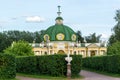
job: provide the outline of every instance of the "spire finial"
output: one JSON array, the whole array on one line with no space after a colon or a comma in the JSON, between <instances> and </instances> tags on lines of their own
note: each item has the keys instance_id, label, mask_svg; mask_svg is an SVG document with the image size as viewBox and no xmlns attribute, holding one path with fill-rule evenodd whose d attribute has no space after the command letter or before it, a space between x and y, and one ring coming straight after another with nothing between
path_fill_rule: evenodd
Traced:
<instances>
[{"instance_id":1,"label":"spire finial","mask_svg":"<svg viewBox=\"0 0 120 80\"><path fill-rule=\"evenodd\" d=\"M60 8L62 6L58 6L58 12L57 13L60 18L61 13L60 10Z\"/></svg>"}]
</instances>

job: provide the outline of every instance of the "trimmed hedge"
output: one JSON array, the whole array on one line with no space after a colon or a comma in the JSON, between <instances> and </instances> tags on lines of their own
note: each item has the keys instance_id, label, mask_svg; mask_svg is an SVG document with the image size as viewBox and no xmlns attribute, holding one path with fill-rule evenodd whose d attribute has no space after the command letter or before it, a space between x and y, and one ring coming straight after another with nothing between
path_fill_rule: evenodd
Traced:
<instances>
[{"instance_id":1,"label":"trimmed hedge","mask_svg":"<svg viewBox=\"0 0 120 80\"><path fill-rule=\"evenodd\" d=\"M101 71L107 72L120 74L120 55L114 55L110 56L105 56L95 57L91 57L83 58L82 62L82 66L85 68L92 69L96 70Z\"/></svg>"},{"instance_id":2,"label":"trimmed hedge","mask_svg":"<svg viewBox=\"0 0 120 80\"><path fill-rule=\"evenodd\" d=\"M15 78L16 76L16 70L15 57L11 55L7 54L0 54L0 79L4 79L7 78L5 79L11 78Z\"/></svg>"},{"instance_id":3,"label":"trimmed hedge","mask_svg":"<svg viewBox=\"0 0 120 80\"><path fill-rule=\"evenodd\" d=\"M22 73L20 72L25 73L33 74L32 73L34 74L36 71L36 60L35 56L30 56L28 57L22 56L20 57L16 57L16 71Z\"/></svg>"},{"instance_id":4,"label":"trimmed hedge","mask_svg":"<svg viewBox=\"0 0 120 80\"><path fill-rule=\"evenodd\" d=\"M71 63L72 76L75 76L79 74L77 73L80 73L82 66L82 56L80 55L72 55L72 59L73 59Z\"/></svg>"},{"instance_id":5,"label":"trimmed hedge","mask_svg":"<svg viewBox=\"0 0 120 80\"><path fill-rule=\"evenodd\" d=\"M48 74L52 76L62 76L66 74L66 69L67 71L65 64L66 66L66 63L64 57L66 56L62 55L51 55L47 56L37 56L37 69L38 69L40 74L45 74L43 75Z\"/></svg>"},{"instance_id":6,"label":"trimmed hedge","mask_svg":"<svg viewBox=\"0 0 120 80\"><path fill-rule=\"evenodd\" d=\"M67 62L65 60L66 55L43 55L45 56L40 56L24 57L17 57L16 64L17 62L17 72L21 73L34 74L43 75L58 76L66 76L67 66L66 67ZM71 63L72 71L72 75L78 75L79 71L80 73L81 68L81 64L82 56L80 55L75 55L71 57L73 58L73 59Z\"/></svg>"}]
</instances>

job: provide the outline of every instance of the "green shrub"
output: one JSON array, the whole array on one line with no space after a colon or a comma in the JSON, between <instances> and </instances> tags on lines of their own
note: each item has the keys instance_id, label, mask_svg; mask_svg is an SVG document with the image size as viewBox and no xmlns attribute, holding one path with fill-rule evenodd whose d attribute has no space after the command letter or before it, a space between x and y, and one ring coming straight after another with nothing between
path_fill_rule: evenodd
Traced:
<instances>
[{"instance_id":1,"label":"green shrub","mask_svg":"<svg viewBox=\"0 0 120 80\"><path fill-rule=\"evenodd\" d=\"M80 73L82 65L81 66L82 62L82 56L80 55L72 55L72 59L73 59L71 63L72 64L71 67L72 72L72 76L75 76L79 74L77 73Z\"/></svg>"},{"instance_id":2,"label":"green shrub","mask_svg":"<svg viewBox=\"0 0 120 80\"><path fill-rule=\"evenodd\" d=\"M120 55L120 41L117 41L111 45L108 46L107 51L107 55L113 55L117 54Z\"/></svg>"},{"instance_id":3,"label":"green shrub","mask_svg":"<svg viewBox=\"0 0 120 80\"><path fill-rule=\"evenodd\" d=\"M91 57L83 58L82 64L83 62L82 66L85 68L94 69L95 70L108 72L113 73L118 73L119 75L120 71L120 55L114 55L110 56L105 56L95 57Z\"/></svg>"},{"instance_id":4,"label":"green shrub","mask_svg":"<svg viewBox=\"0 0 120 80\"><path fill-rule=\"evenodd\" d=\"M0 79L9 78L15 78L16 76L16 70L15 57L11 55L5 54L0 54Z\"/></svg>"},{"instance_id":5,"label":"green shrub","mask_svg":"<svg viewBox=\"0 0 120 80\"><path fill-rule=\"evenodd\" d=\"M49 74L53 76L61 76L62 74L62 76L66 74L66 65L65 58L64 60L65 55L50 55L48 56L37 56L37 59L38 63L37 61L38 65L38 69L40 72L40 74Z\"/></svg>"},{"instance_id":6,"label":"green shrub","mask_svg":"<svg viewBox=\"0 0 120 80\"><path fill-rule=\"evenodd\" d=\"M17 72L28 73L32 74L33 73L34 74L36 70L36 57L34 56L25 56L27 57L24 56L22 57L18 57L16 58L16 62L17 66L16 64L16 70Z\"/></svg>"},{"instance_id":7,"label":"green shrub","mask_svg":"<svg viewBox=\"0 0 120 80\"><path fill-rule=\"evenodd\" d=\"M65 60L66 55L45 55L43 56L24 57L17 57L17 63L16 61L17 65L17 72L32 74L44 75L57 76L66 76L67 70L67 62ZM72 71L72 75L78 75L79 71L80 73L81 67L81 62L82 56L80 55L73 55L72 57L73 59L71 63Z\"/></svg>"},{"instance_id":8,"label":"green shrub","mask_svg":"<svg viewBox=\"0 0 120 80\"><path fill-rule=\"evenodd\" d=\"M15 56L33 56L34 54L33 50L32 52L32 47L28 42L23 40L18 40L20 41L14 42L10 45L12 46L10 46L4 50L5 53L14 55Z\"/></svg>"}]
</instances>

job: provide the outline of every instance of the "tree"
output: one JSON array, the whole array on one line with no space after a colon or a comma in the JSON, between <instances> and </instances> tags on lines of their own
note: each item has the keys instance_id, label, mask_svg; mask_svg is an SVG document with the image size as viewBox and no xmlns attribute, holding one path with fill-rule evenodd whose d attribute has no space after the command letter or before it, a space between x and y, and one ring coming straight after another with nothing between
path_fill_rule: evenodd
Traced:
<instances>
[{"instance_id":1,"label":"tree","mask_svg":"<svg viewBox=\"0 0 120 80\"><path fill-rule=\"evenodd\" d=\"M96 36L96 33L92 33L94 34L90 34L90 35L85 37L85 38L88 44L89 43L96 43L100 42L101 35Z\"/></svg>"},{"instance_id":2,"label":"tree","mask_svg":"<svg viewBox=\"0 0 120 80\"><path fill-rule=\"evenodd\" d=\"M28 42L20 40L21 41L15 42L13 42L11 46L4 50L4 52L8 54L12 54L16 56L27 56L34 55L33 50L32 52L32 47Z\"/></svg>"},{"instance_id":3,"label":"tree","mask_svg":"<svg viewBox=\"0 0 120 80\"><path fill-rule=\"evenodd\" d=\"M17 41L22 40L26 41L30 43L32 43L34 39L37 43L39 43L43 41L43 35L45 31L43 30L35 32L23 31L19 31L15 30L13 31L8 31L0 32L0 52L4 52L2 51L7 48L9 46L10 46L13 41Z\"/></svg>"},{"instance_id":4,"label":"tree","mask_svg":"<svg viewBox=\"0 0 120 80\"><path fill-rule=\"evenodd\" d=\"M2 51L7 48L9 46L10 46L13 41L15 41L24 40L29 42L32 43L34 38L33 33L26 31L28 32L22 31L3 31L5 32L0 32L0 52L4 52Z\"/></svg>"},{"instance_id":5,"label":"tree","mask_svg":"<svg viewBox=\"0 0 120 80\"><path fill-rule=\"evenodd\" d=\"M116 39L114 34L112 34L109 39L108 42L108 46L110 46L118 40Z\"/></svg>"},{"instance_id":6,"label":"tree","mask_svg":"<svg viewBox=\"0 0 120 80\"><path fill-rule=\"evenodd\" d=\"M11 38L12 42L15 41L24 40L30 42L30 43L33 42L34 36L33 37L34 33L27 31L19 31L13 30L15 31L4 31L3 33L7 35L10 40Z\"/></svg>"},{"instance_id":7,"label":"tree","mask_svg":"<svg viewBox=\"0 0 120 80\"><path fill-rule=\"evenodd\" d=\"M39 43L43 41L43 37L45 30L40 30L42 31L38 31L34 32L35 38L34 38L36 43Z\"/></svg>"},{"instance_id":8,"label":"tree","mask_svg":"<svg viewBox=\"0 0 120 80\"><path fill-rule=\"evenodd\" d=\"M109 39L109 45L111 45L115 42L120 41L120 10L117 10L116 13L115 19L117 23L113 28L112 31L113 29L113 33Z\"/></svg>"},{"instance_id":9,"label":"tree","mask_svg":"<svg viewBox=\"0 0 120 80\"><path fill-rule=\"evenodd\" d=\"M78 38L78 42L79 42L83 43L84 41L84 37L83 39L81 31L77 31L77 33L76 33Z\"/></svg>"},{"instance_id":10,"label":"tree","mask_svg":"<svg viewBox=\"0 0 120 80\"><path fill-rule=\"evenodd\" d=\"M0 52L4 52L2 51L9 46L10 46L11 42L11 38L10 40L7 35L1 32L0 35Z\"/></svg>"},{"instance_id":11,"label":"tree","mask_svg":"<svg viewBox=\"0 0 120 80\"><path fill-rule=\"evenodd\" d=\"M108 46L107 54L110 55L116 54L120 54L120 42L118 41L114 43L110 46Z\"/></svg>"}]
</instances>

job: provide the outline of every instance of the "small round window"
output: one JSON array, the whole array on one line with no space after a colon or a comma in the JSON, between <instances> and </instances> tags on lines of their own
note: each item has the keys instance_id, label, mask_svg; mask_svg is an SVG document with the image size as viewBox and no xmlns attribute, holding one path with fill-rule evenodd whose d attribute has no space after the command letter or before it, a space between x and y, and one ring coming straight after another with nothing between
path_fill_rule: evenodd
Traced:
<instances>
[{"instance_id":1,"label":"small round window","mask_svg":"<svg viewBox=\"0 0 120 80\"><path fill-rule=\"evenodd\" d=\"M58 40L63 40L64 38L64 34L60 33L58 34L56 35L58 36L56 36Z\"/></svg>"},{"instance_id":2,"label":"small round window","mask_svg":"<svg viewBox=\"0 0 120 80\"><path fill-rule=\"evenodd\" d=\"M50 39L49 35L47 34L44 35L44 40L47 41Z\"/></svg>"},{"instance_id":3,"label":"small round window","mask_svg":"<svg viewBox=\"0 0 120 80\"><path fill-rule=\"evenodd\" d=\"M74 33L71 38L73 42L74 41L76 40L76 35Z\"/></svg>"}]
</instances>

